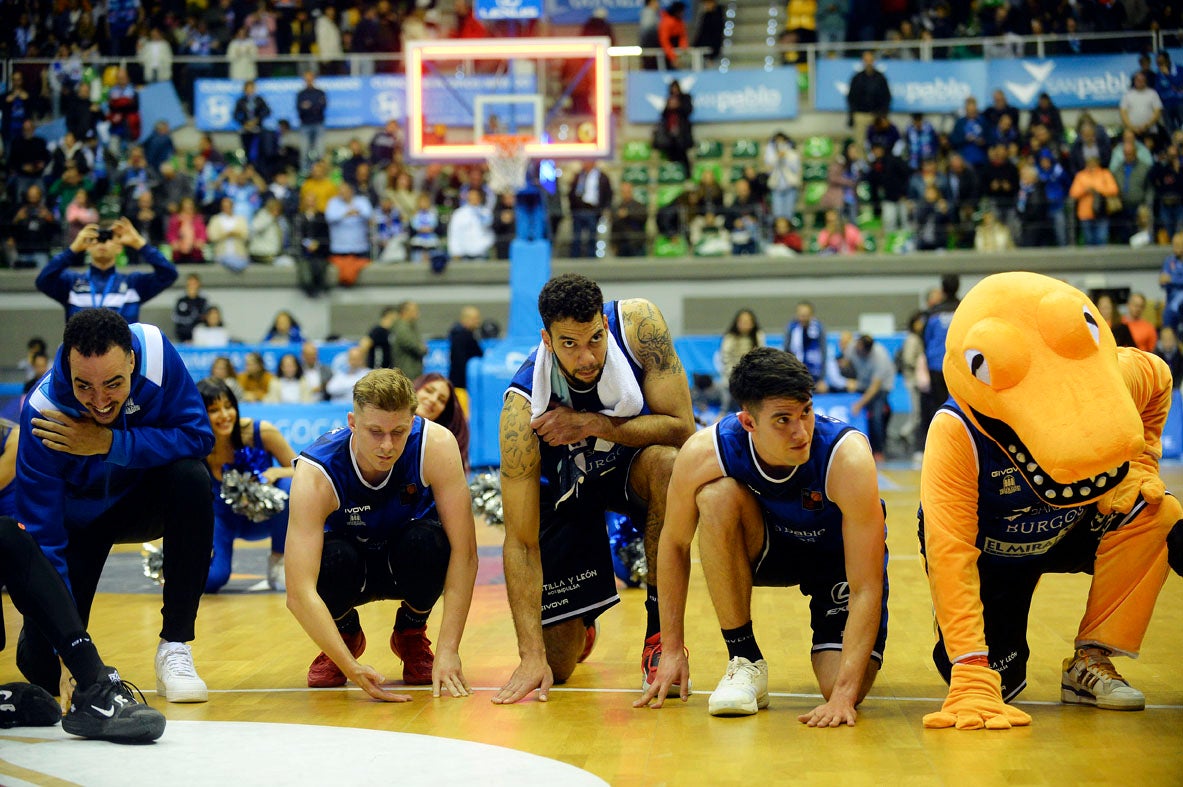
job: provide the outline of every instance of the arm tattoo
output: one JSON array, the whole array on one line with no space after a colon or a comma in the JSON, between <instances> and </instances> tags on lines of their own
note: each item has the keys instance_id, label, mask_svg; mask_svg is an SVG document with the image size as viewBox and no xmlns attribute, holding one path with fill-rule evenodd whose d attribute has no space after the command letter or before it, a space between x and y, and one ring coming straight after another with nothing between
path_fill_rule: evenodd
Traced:
<instances>
[{"instance_id":1,"label":"arm tattoo","mask_svg":"<svg viewBox=\"0 0 1183 787\"><path fill-rule=\"evenodd\" d=\"M635 326L637 343L636 352L645 370L663 375L667 374L682 373L682 367L673 346L668 327L657 308L647 300L637 300L630 303L633 308L626 314L627 321Z\"/></svg>"},{"instance_id":2,"label":"arm tattoo","mask_svg":"<svg viewBox=\"0 0 1183 787\"><path fill-rule=\"evenodd\" d=\"M529 424L530 414L528 403L513 401L520 398L512 395L503 408L500 424L501 473L503 477L517 478L529 475L540 465L541 459L537 438Z\"/></svg>"}]
</instances>

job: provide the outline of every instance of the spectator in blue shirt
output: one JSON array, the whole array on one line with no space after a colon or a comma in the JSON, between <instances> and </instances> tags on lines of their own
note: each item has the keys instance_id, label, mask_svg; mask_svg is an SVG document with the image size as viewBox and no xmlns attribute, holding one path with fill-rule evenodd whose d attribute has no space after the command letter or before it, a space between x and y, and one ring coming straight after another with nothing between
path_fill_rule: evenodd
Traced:
<instances>
[{"instance_id":1,"label":"spectator in blue shirt","mask_svg":"<svg viewBox=\"0 0 1183 787\"><path fill-rule=\"evenodd\" d=\"M101 230L99 225L89 224L80 231L68 249L55 256L36 278L37 289L65 306L67 320L79 311L89 308L106 308L119 312L127 321L138 322L140 306L169 287L179 277L176 267L153 246L149 245L127 218L121 218ZM127 273L114 269L117 257L123 247L138 251L140 260L152 266L152 272ZM81 264L89 254L90 264L85 271L68 270L72 266Z\"/></svg>"},{"instance_id":2,"label":"spectator in blue shirt","mask_svg":"<svg viewBox=\"0 0 1183 787\"><path fill-rule=\"evenodd\" d=\"M931 123L925 119L922 113L912 113L912 122L907 128L904 134L908 150L908 163L913 172L919 171L923 161L936 158L938 151L938 140L936 132Z\"/></svg>"},{"instance_id":3,"label":"spectator in blue shirt","mask_svg":"<svg viewBox=\"0 0 1183 787\"><path fill-rule=\"evenodd\" d=\"M983 117L979 114L976 99L970 97L965 100L965 113L957 119L950 137L950 142L955 150L960 153L966 162L976 169L984 165L987 159L986 125Z\"/></svg>"},{"instance_id":4,"label":"spectator in blue shirt","mask_svg":"<svg viewBox=\"0 0 1183 787\"><path fill-rule=\"evenodd\" d=\"M1174 235L1172 239L1172 251L1164 260L1159 279L1165 293L1165 302L1162 318L1162 327L1172 327L1178 334L1180 320L1183 313L1183 231Z\"/></svg>"},{"instance_id":5,"label":"spectator in blue shirt","mask_svg":"<svg viewBox=\"0 0 1183 787\"><path fill-rule=\"evenodd\" d=\"M1039 180L1043 184L1048 207L1047 209L1055 237L1055 246L1069 246L1065 205L1072 180L1050 150L1040 151L1038 159L1038 170Z\"/></svg>"},{"instance_id":6,"label":"spectator in blue shirt","mask_svg":"<svg viewBox=\"0 0 1183 787\"><path fill-rule=\"evenodd\" d=\"M343 287L355 284L360 271L370 263L370 221L374 208L366 197L355 194L353 188L347 183L342 183L337 196L330 199L325 209L325 217L329 230L329 260L338 270L338 281Z\"/></svg>"}]
</instances>

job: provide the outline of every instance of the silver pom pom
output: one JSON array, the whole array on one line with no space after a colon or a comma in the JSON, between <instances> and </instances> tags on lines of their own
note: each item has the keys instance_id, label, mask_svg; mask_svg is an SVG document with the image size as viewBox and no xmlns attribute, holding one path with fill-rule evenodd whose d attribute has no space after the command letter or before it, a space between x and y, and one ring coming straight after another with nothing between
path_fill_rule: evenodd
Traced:
<instances>
[{"instance_id":1,"label":"silver pom pom","mask_svg":"<svg viewBox=\"0 0 1183 787\"><path fill-rule=\"evenodd\" d=\"M491 526L504 526L504 521L499 474L486 472L477 474L471 482L469 487L472 500L472 509L475 516L483 516L487 524Z\"/></svg>"},{"instance_id":2,"label":"silver pom pom","mask_svg":"<svg viewBox=\"0 0 1183 787\"><path fill-rule=\"evenodd\" d=\"M144 542L142 545L141 554L143 562L143 570L144 576L150 579L158 585L164 585L163 564L163 552L161 548L150 542Z\"/></svg>"},{"instance_id":3,"label":"silver pom pom","mask_svg":"<svg viewBox=\"0 0 1183 787\"><path fill-rule=\"evenodd\" d=\"M231 469L224 471L220 492L221 499L226 502L234 513L244 516L253 522L263 522L284 511L287 505L288 494L281 489L261 479L254 473Z\"/></svg>"}]
</instances>

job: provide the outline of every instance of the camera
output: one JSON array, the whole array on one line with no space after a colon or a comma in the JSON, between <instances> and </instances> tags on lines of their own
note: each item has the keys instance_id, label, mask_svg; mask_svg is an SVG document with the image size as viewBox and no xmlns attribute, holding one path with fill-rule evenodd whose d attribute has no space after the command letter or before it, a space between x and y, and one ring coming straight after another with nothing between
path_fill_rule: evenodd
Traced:
<instances>
[{"instance_id":1,"label":"camera","mask_svg":"<svg viewBox=\"0 0 1183 787\"><path fill-rule=\"evenodd\" d=\"M96 241L98 243L103 243L109 241L113 238L113 230L110 228L105 228L97 230Z\"/></svg>"}]
</instances>

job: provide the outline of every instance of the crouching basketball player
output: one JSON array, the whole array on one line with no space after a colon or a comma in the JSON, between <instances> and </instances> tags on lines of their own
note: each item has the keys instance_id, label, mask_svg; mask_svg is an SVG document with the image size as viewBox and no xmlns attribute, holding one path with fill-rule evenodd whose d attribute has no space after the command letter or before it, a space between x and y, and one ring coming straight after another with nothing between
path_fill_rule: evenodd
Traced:
<instances>
[{"instance_id":1,"label":"crouching basketball player","mask_svg":"<svg viewBox=\"0 0 1183 787\"><path fill-rule=\"evenodd\" d=\"M417 399L413 385L399 369L372 370L355 384L348 426L325 434L298 456L289 505L290 514L286 548L287 606L321 651L308 670L309 687L338 687L350 679L374 698L389 701L411 700L383 687L385 679L379 671L358 661L367 644L356 607L380 599L401 599L390 640L391 649L403 662L403 681L408 685L432 685L435 697L443 690L456 697L469 694L458 651L471 601L477 566L474 523L469 493L456 440L448 430L416 415ZM445 599L437 655L433 654L425 631L429 613L442 593Z\"/></svg>"},{"instance_id":2,"label":"crouching basketball player","mask_svg":"<svg viewBox=\"0 0 1183 787\"><path fill-rule=\"evenodd\" d=\"M854 725L858 706L873 684L882 661L887 631L887 588L884 515L874 461L867 440L847 424L812 412L813 380L807 368L789 352L757 347L739 360L730 377L731 396L743 408L693 436L679 452L671 478L659 554L660 600L666 647L655 681L635 704L661 706L671 688L687 699L690 667L682 646L692 540L697 529L703 570L730 658L725 674L709 698L708 711L715 716L752 715L769 705L767 664L752 629L751 600L753 586L798 586L810 599L813 669L825 702L798 719L811 726Z\"/></svg>"}]
</instances>

